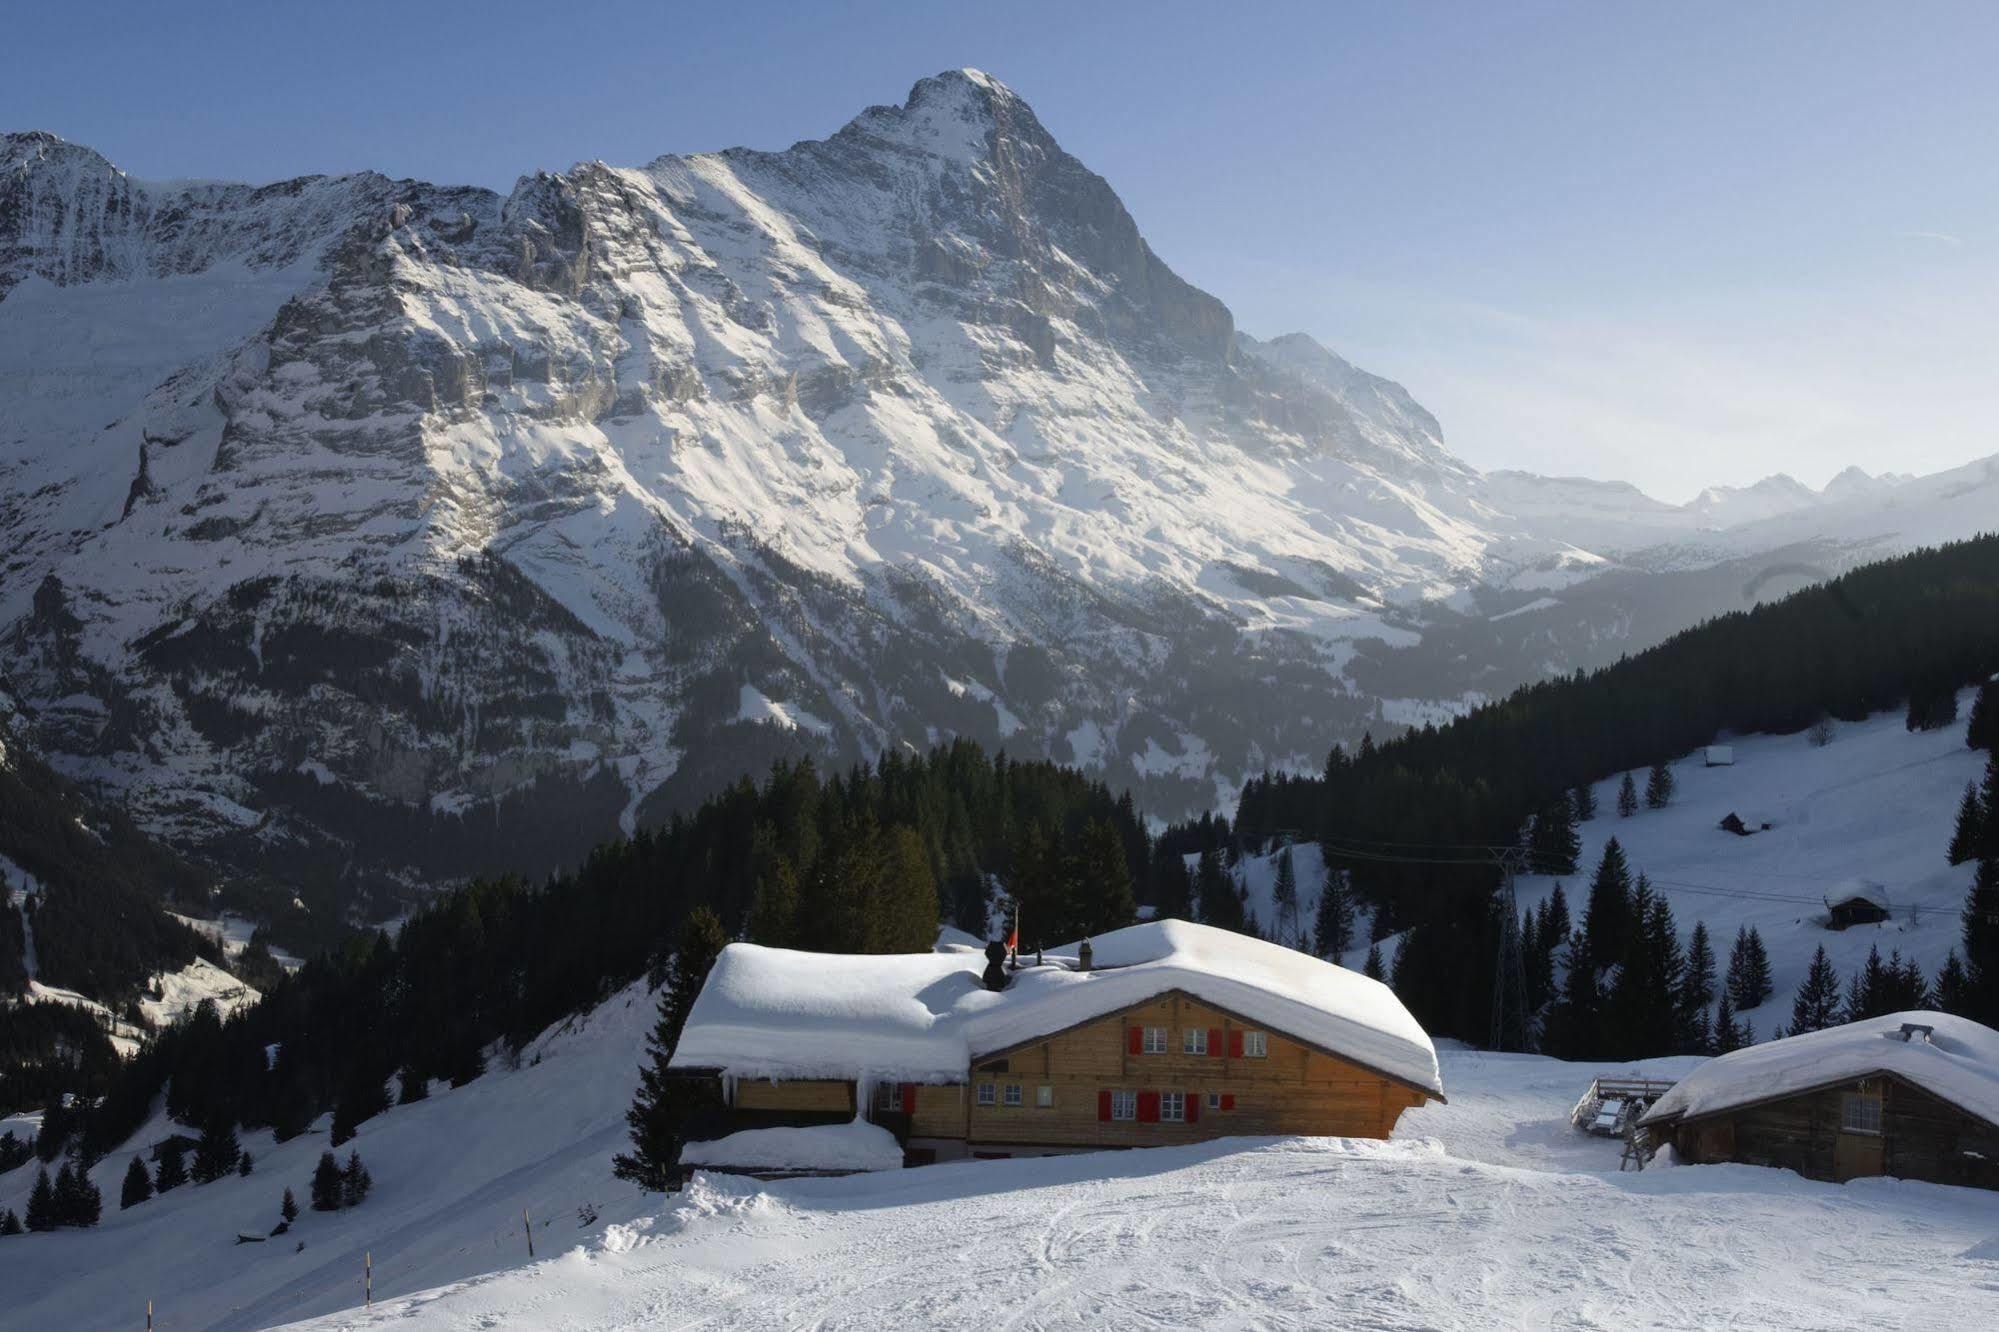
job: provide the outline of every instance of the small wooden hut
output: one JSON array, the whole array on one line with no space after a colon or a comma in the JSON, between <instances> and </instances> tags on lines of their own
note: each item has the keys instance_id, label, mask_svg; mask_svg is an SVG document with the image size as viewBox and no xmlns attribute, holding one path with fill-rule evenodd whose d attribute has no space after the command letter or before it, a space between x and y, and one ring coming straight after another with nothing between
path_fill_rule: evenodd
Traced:
<instances>
[{"instance_id":1,"label":"small wooden hut","mask_svg":"<svg viewBox=\"0 0 1999 1332\"><path fill-rule=\"evenodd\" d=\"M1999 1033L1962 1017L1909 1011L1742 1049L1707 1061L1655 1103L1638 1122L1653 1143L1670 1145L1680 1163L1733 1162L1787 1168L1810 1178L1837 1181L1882 1175L1999 1190Z\"/></svg>"}]
</instances>

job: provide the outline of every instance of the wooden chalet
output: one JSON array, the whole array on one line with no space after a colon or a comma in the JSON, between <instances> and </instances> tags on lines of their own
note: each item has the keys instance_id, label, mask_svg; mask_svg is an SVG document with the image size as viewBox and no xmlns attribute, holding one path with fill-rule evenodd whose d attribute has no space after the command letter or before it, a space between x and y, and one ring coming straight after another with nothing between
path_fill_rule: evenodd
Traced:
<instances>
[{"instance_id":1,"label":"wooden chalet","mask_svg":"<svg viewBox=\"0 0 1999 1332\"><path fill-rule=\"evenodd\" d=\"M1652 1106L1639 1122L1653 1143L1669 1144L1682 1163L1738 1162L1791 1169L1806 1177L1837 1182L1882 1175L1941 1183L1999 1189L1999 1033L1963 1017L1911 1011L1745 1048L1705 1062Z\"/></svg>"},{"instance_id":2,"label":"wooden chalet","mask_svg":"<svg viewBox=\"0 0 1999 1332\"><path fill-rule=\"evenodd\" d=\"M888 957L837 957L737 944L726 949L692 1011L673 1065L712 1079L721 1114L707 1121L713 1136L750 1127L839 1122L862 1116L890 1130L905 1146L907 1163L1170 1144L1234 1134L1388 1136L1403 1110L1444 1096L1430 1039L1385 986L1289 948L1173 919L1142 924L1091 940L1092 948L1053 949L1008 971L997 992L980 981L985 958L971 949Z\"/></svg>"}]
</instances>

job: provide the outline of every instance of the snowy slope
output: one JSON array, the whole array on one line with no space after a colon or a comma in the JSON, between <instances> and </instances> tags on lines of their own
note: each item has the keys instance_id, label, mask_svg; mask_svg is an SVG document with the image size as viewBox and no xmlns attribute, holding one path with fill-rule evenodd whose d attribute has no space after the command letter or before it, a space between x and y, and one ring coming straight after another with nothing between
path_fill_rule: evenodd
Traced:
<instances>
[{"instance_id":1,"label":"snowy slope","mask_svg":"<svg viewBox=\"0 0 1999 1332\"><path fill-rule=\"evenodd\" d=\"M268 1230L287 1183L301 1199L326 1126L282 1146L252 1134L255 1174L181 1189L122 1213L115 1199L130 1148L108 1155L93 1174L109 1203L100 1229L0 1241L9 1325L87 1330L132 1326L152 1297L159 1329L251 1329L320 1316L320 1326L623 1328L670 1326L988 1326L994 1321L1240 1325L1537 1326L1579 1318L1609 1325L1873 1326L1916 1308L1941 1325L1972 1325L1999 1275L1999 1196L1879 1180L1838 1187L1750 1167L1690 1167L1619 1176L1617 1143L1575 1134L1567 1111L1598 1066L1441 1048L1449 1102L1407 1114L1390 1144L1328 1139L1250 1139L1129 1153L950 1165L857 1178L768 1184L704 1175L680 1198L643 1197L609 1175L654 1005L639 986L529 1046L521 1063L364 1123L356 1140L376 1187L358 1210L305 1214L289 1237L237 1246L237 1230ZM32 1170L0 1176L0 1206L22 1207ZM359 1312L363 1253L374 1256L376 1306L372 1320ZM1630 1068L1678 1077L1698 1061L1669 1058ZM524 1206L533 1220L537 1260L529 1265L520 1225ZM166 1130L157 1120L134 1144Z\"/></svg>"},{"instance_id":2,"label":"snowy slope","mask_svg":"<svg viewBox=\"0 0 1999 1332\"><path fill-rule=\"evenodd\" d=\"M38 747L184 845L285 876L337 859L391 916L403 889L468 870L551 868L782 753L842 763L954 735L1088 765L1162 818L1213 808L1249 772L1319 763L1329 744L1678 629L1735 594L1734 576L1647 612L1582 592L1608 570L1698 565L1820 536L1881 550L1990 522L1986 481L1844 483L1794 507L1714 495L1684 510L1580 483L1476 473L1445 450L1439 425L1406 391L1296 334L1259 342L1154 254L1116 196L994 78L966 69L933 77L820 141L525 175L508 195L358 174L251 186L146 182L46 133L0 139L0 635ZM1459 601L1493 589L1557 594L1502 625L1532 652L1444 650L1392 691L1354 667L1357 655L1416 651ZM1562 615L1585 631L1538 646Z\"/></svg>"},{"instance_id":3,"label":"snowy slope","mask_svg":"<svg viewBox=\"0 0 1999 1332\"><path fill-rule=\"evenodd\" d=\"M1844 980L1864 962L1870 947L1915 958L1932 978L1960 937L1959 914L1972 879L1972 866L1949 867L1945 853L1964 786L1981 775L1986 757L1965 747L1963 723L1937 731L1909 733L1899 712L1838 726L1832 744L1815 749L1806 735L1733 737L1734 765L1706 768L1697 753L1673 764L1678 791L1671 807L1619 819L1615 811L1618 778L1596 784L1599 815L1581 827L1580 874L1562 880L1572 915L1579 924L1590 877L1609 837L1617 837L1631 864L1668 897L1683 940L1696 920L1705 920L1721 967L1739 926L1756 926L1770 955L1773 999L1747 1015L1761 1038L1789 1019L1792 1000L1817 946L1823 944ZM1824 927L1824 893L1855 878L1884 884L1893 910L1889 921L1834 932ZM1772 830L1744 838L1719 830L1717 822L1733 811L1749 824L1772 823ZM1527 876L1518 882L1522 906L1537 906L1555 881Z\"/></svg>"}]
</instances>

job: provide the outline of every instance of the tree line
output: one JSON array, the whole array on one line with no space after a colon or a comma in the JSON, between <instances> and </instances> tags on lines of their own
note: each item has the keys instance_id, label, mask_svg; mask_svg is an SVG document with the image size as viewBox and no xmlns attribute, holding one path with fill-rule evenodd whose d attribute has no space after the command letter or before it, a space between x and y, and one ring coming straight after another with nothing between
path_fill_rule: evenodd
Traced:
<instances>
[{"instance_id":1,"label":"tree line","mask_svg":"<svg viewBox=\"0 0 1999 1332\"><path fill-rule=\"evenodd\" d=\"M1372 920L1376 938L1405 931L1402 997L1434 1033L1486 1040L1501 925L1495 906L1499 869L1453 848L1509 846L1582 787L1624 773L1619 813L1634 812L1647 798L1671 800L1629 774L1656 774L1662 757L1690 752L1725 732L1794 734L1833 720L1854 721L1988 680L1999 667L1999 536L1986 536L1869 565L1769 604L1719 617L1608 667L1527 686L1440 727L1432 724L1381 743L1367 736L1353 753L1336 746L1318 775L1267 775L1245 785L1231 832L1239 844L1257 845L1283 832L1319 840Z\"/></svg>"}]
</instances>

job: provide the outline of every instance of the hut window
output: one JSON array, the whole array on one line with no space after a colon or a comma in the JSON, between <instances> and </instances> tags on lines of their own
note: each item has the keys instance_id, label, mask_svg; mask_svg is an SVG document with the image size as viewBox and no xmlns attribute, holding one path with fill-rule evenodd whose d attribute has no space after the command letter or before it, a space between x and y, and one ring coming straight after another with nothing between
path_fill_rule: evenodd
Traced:
<instances>
[{"instance_id":1,"label":"hut window","mask_svg":"<svg viewBox=\"0 0 1999 1332\"><path fill-rule=\"evenodd\" d=\"M1250 1031L1245 1033L1245 1052L1248 1057L1254 1057L1258 1058L1267 1057L1268 1051L1268 1037L1266 1032L1258 1031Z\"/></svg>"},{"instance_id":2,"label":"hut window","mask_svg":"<svg viewBox=\"0 0 1999 1332\"><path fill-rule=\"evenodd\" d=\"M982 1107L993 1107L996 1103L996 1084L990 1083L980 1083L977 1089L977 1104Z\"/></svg>"},{"instance_id":3,"label":"hut window","mask_svg":"<svg viewBox=\"0 0 1999 1332\"><path fill-rule=\"evenodd\" d=\"M1161 1092L1161 1104L1160 1117L1163 1122L1186 1122L1185 1093L1176 1091Z\"/></svg>"},{"instance_id":4,"label":"hut window","mask_svg":"<svg viewBox=\"0 0 1999 1332\"><path fill-rule=\"evenodd\" d=\"M1183 1053L1191 1055L1206 1055L1208 1051L1208 1033L1206 1028L1186 1028L1183 1032Z\"/></svg>"},{"instance_id":5,"label":"hut window","mask_svg":"<svg viewBox=\"0 0 1999 1332\"><path fill-rule=\"evenodd\" d=\"M884 1082L877 1084L877 1110L888 1114L898 1112L902 1109L900 1084Z\"/></svg>"},{"instance_id":6,"label":"hut window","mask_svg":"<svg viewBox=\"0 0 1999 1332\"><path fill-rule=\"evenodd\" d=\"M1131 1121L1136 1119L1137 1107L1137 1096L1135 1092L1127 1090L1115 1090L1110 1093L1111 1101L1111 1119L1116 1120Z\"/></svg>"},{"instance_id":7,"label":"hut window","mask_svg":"<svg viewBox=\"0 0 1999 1332\"><path fill-rule=\"evenodd\" d=\"M1144 1030L1142 1050L1144 1054L1165 1054L1167 1050L1167 1028L1163 1026L1146 1026Z\"/></svg>"},{"instance_id":8,"label":"hut window","mask_svg":"<svg viewBox=\"0 0 1999 1332\"><path fill-rule=\"evenodd\" d=\"M1036 1102L1037 1108L1052 1108L1052 1086L1042 1085L1037 1088L1037 1095Z\"/></svg>"},{"instance_id":9,"label":"hut window","mask_svg":"<svg viewBox=\"0 0 1999 1332\"><path fill-rule=\"evenodd\" d=\"M1213 1111L1221 1109L1221 1094L1217 1092L1209 1092L1207 1095L1207 1105L1209 1110Z\"/></svg>"},{"instance_id":10,"label":"hut window","mask_svg":"<svg viewBox=\"0 0 1999 1332\"><path fill-rule=\"evenodd\" d=\"M1004 1089L1003 1104L1010 1108L1020 1108L1023 1103L1021 1085L1011 1083L1006 1085Z\"/></svg>"},{"instance_id":11,"label":"hut window","mask_svg":"<svg viewBox=\"0 0 1999 1332\"><path fill-rule=\"evenodd\" d=\"M1842 1110L1841 1129L1846 1132L1870 1134L1880 1134L1882 1130L1882 1101L1880 1096L1855 1093L1845 1093L1842 1098Z\"/></svg>"}]
</instances>

